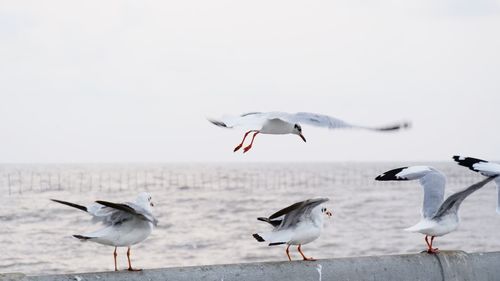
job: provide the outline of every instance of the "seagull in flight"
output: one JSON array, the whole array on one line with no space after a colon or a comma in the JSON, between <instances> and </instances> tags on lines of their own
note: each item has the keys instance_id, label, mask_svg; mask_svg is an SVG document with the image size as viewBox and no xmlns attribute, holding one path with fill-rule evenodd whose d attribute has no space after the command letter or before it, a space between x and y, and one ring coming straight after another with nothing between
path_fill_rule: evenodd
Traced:
<instances>
[{"instance_id":1,"label":"seagull in flight","mask_svg":"<svg viewBox=\"0 0 500 281\"><path fill-rule=\"evenodd\" d=\"M128 247L127 254L129 271L138 271L142 270L132 268L130 257L130 247L145 240L151 233L153 229L158 223L157 219L153 216L152 211L154 205L150 193L142 192L137 197L134 203L129 202L125 203L114 203L106 201L95 201L95 203L85 206L80 205L60 200L52 199L52 201L72 207L86 212L93 216L92 221L97 222L101 222L105 227L90 233L79 235L72 235L82 241L90 241L109 246L114 246L114 261L115 271L118 271L117 266L117 247Z\"/></svg>"},{"instance_id":2,"label":"seagull in flight","mask_svg":"<svg viewBox=\"0 0 500 281\"><path fill-rule=\"evenodd\" d=\"M301 124L309 125L331 129L348 128L372 130L373 131L394 131L410 127L412 125L408 122L402 122L380 127L370 127L353 125L339 119L326 115L304 112L295 113L275 112L253 112L235 116L227 116L223 117L218 120L214 119L207 119L214 125L225 128L231 128L240 127L248 129L244 135L243 139L239 145L234 148L234 152L238 151L243 145L248 134L253 133L252 139L249 145L243 148L243 154L251 149L255 138L257 134L272 134L276 135L287 134L293 134L297 135L306 143L306 138L304 137Z\"/></svg>"},{"instance_id":3,"label":"seagull in flight","mask_svg":"<svg viewBox=\"0 0 500 281\"><path fill-rule=\"evenodd\" d=\"M471 170L477 172L485 176L493 176L500 175L500 164L498 163L488 162L488 161L476 158L468 157L457 156L453 156L453 158L459 165L467 167ZM497 203L496 212L500 215L500 177L496 177L495 181L497 188Z\"/></svg>"},{"instance_id":4,"label":"seagull in flight","mask_svg":"<svg viewBox=\"0 0 500 281\"><path fill-rule=\"evenodd\" d=\"M331 217L333 213L321 205L330 200L327 198L317 198L315 199L310 199L293 204L273 214L269 217L259 217L258 220L269 223L273 228L272 232L262 233L256 233L252 236L259 242L267 242L271 246L287 244L286 253L288 257L289 261L291 261L289 250L290 245L298 245L298 250L304 260L313 261L313 258L305 256L301 249L301 245L309 243L319 238L323 229L323 219L325 215Z\"/></svg>"},{"instance_id":5,"label":"seagull in flight","mask_svg":"<svg viewBox=\"0 0 500 281\"><path fill-rule=\"evenodd\" d=\"M427 247L427 253L437 253L438 249L433 247L433 241L435 237L442 236L456 230L459 224L459 220L458 210L462 202L465 198L491 181L495 177L490 177L470 186L463 190L450 195L447 199L443 201L445 188L446 178L443 173L432 167L428 166L411 166L390 170L376 177L377 181L395 181L418 180L423 188L424 192L424 198L420 222L411 227L405 229L405 231L418 232L426 235L425 240ZM430 235L430 242L428 239Z\"/></svg>"}]
</instances>

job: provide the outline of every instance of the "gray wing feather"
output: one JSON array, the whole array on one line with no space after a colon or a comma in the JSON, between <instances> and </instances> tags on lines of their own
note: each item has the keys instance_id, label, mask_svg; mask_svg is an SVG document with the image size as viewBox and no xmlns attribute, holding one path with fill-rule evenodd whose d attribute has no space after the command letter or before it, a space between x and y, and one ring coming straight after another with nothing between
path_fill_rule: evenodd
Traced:
<instances>
[{"instance_id":1,"label":"gray wing feather","mask_svg":"<svg viewBox=\"0 0 500 281\"><path fill-rule=\"evenodd\" d=\"M419 181L422 186L424 190L424 197L422 209L422 216L425 218L429 218L433 216L437 211L439 207L443 201L446 181L446 177L440 172L436 170L433 170L424 176L419 179Z\"/></svg>"},{"instance_id":2,"label":"gray wing feather","mask_svg":"<svg viewBox=\"0 0 500 281\"><path fill-rule=\"evenodd\" d=\"M278 229L283 229L295 226L299 222L308 217L313 209L317 206L330 200L327 198L316 198L314 199L310 199L300 202L294 204L290 206L279 211L271 216L270 218L276 218L280 216L284 215L282 222Z\"/></svg>"},{"instance_id":3,"label":"gray wing feather","mask_svg":"<svg viewBox=\"0 0 500 281\"><path fill-rule=\"evenodd\" d=\"M464 190L455 193L448 197L441 205L438 211L433 217L433 219L439 218L451 212L457 212L460 206L464 199L477 190L481 188L489 182L493 180L497 176L492 176L494 177L489 177L477 183L470 186Z\"/></svg>"},{"instance_id":4,"label":"gray wing feather","mask_svg":"<svg viewBox=\"0 0 500 281\"><path fill-rule=\"evenodd\" d=\"M158 221L157 221L151 213L147 211L143 208L133 203L129 203L129 202L123 204L115 203L104 201L96 201L96 203L100 204L107 207L120 211L121 214L117 215L120 216L124 216L127 214L138 218L144 220L149 221L155 225L156 225Z\"/></svg>"},{"instance_id":5,"label":"gray wing feather","mask_svg":"<svg viewBox=\"0 0 500 281\"><path fill-rule=\"evenodd\" d=\"M283 114L282 118L291 123L305 124L320 127L325 127L330 129L345 128L350 128L354 127L354 126L340 119L325 115L312 113L303 112L299 112L295 114Z\"/></svg>"},{"instance_id":6,"label":"gray wing feather","mask_svg":"<svg viewBox=\"0 0 500 281\"><path fill-rule=\"evenodd\" d=\"M294 114L282 113L277 113L276 118L281 118L288 122L293 123L306 124L319 127L323 127L331 129L348 128L355 128L371 130L380 131L393 131L401 129L408 128L411 126L410 122L400 122L387 125L379 127L371 127L354 125L337 118L326 115L313 113L303 112L299 112Z\"/></svg>"}]
</instances>

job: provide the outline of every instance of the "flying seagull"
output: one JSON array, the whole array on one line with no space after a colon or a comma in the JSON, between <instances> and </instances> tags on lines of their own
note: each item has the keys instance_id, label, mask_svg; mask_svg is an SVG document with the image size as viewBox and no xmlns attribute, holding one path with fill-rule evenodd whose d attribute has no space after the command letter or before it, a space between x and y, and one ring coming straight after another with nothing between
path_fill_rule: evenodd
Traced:
<instances>
[{"instance_id":1,"label":"flying seagull","mask_svg":"<svg viewBox=\"0 0 500 281\"><path fill-rule=\"evenodd\" d=\"M82 241L90 241L109 246L114 246L114 261L115 271L117 271L117 247L128 247L127 254L129 271L138 271L142 270L132 268L130 257L130 247L143 241L150 235L154 227L158 223L157 219L153 216L152 211L154 205L151 197L148 193L142 192L137 197L134 203L115 203L104 201L97 201L87 206L83 206L61 200L51 199L52 201L76 208L86 212L93 216L92 221L103 223L105 227L96 231L90 233L79 235L72 235Z\"/></svg>"},{"instance_id":2,"label":"flying seagull","mask_svg":"<svg viewBox=\"0 0 500 281\"><path fill-rule=\"evenodd\" d=\"M485 160L469 157L453 156L453 158L459 165L467 167L472 170L481 174L485 176L493 176L500 175L500 164L491 162ZM495 181L497 188L497 203L496 212L500 215L500 177L496 177Z\"/></svg>"},{"instance_id":3,"label":"flying seagull","mask_svg":"<svg viewBox=\"0 0 500 281\"><path fill-rule=\"evenodd\" d=\"M411 166L390 170L376 177L377 181L395 181L418 180L423 188L424 192L424 196L423 205L421 213L422 217L419 223L404 230L425 234L425 240L428 248L427 253L437 253L438 249L433 247L433 241L435 237L442 236L456 230L459 224L459 219L458 210L463 200L468 196L485 185L495 177L491 177L472 185L465 189L451 195L443 202L446 178L441 172L434 168L429 166ZM430 235L430 242L428 239Z\"/></svg>"},{"instance_id":4,"label":"flying seagull","mask_svg":"<svg viewBox=\"0 0 500 281\"><path fill-rule=\"evenodd\" d=\"M252 112L237 116L228 116L224 117L219 120L211 119L207 119L212 123L217 126L225 128L231 128L240 127L249 129L245 134L240 144L234 148L234 152L238 151L243 145L248 134L253 133L251 143L243 149L244 153L251 149L255 138L257 134L273 134L277 135L286 134L293 134L297 135L306 143L306 139L303 134L301 124L309 125L331 129L348 128L372 130L373 131L395 131L400 129L409 128L411 124L408 122L401 122L381 127L370 127L353 125L339 119L325 115L305 112L294 113L276 112Z\"/></svg>"},{"instance_id":5,"label":"flying seagull","mask_svg":"<svg viewBox=\"0 0 500 281\"><path fill-rule=\"evenodd\" d=\"M333 213L321 205L330 200L327 198L317 198L315 199L310 199L293 204L273 214L269 217L259 217L258 220L269 223L273 228L272 232L262 233L256 233L252 236L259 242L268 242L270 246L287 244L286 253L291 262L291 258L289 252L290 245L298 245L298 250L304 260L315 260L305 256L301 249L302 245L309 243L319 238L323 229L323 219L325 215L331 217Z\"/></svg>"}]
</instances>

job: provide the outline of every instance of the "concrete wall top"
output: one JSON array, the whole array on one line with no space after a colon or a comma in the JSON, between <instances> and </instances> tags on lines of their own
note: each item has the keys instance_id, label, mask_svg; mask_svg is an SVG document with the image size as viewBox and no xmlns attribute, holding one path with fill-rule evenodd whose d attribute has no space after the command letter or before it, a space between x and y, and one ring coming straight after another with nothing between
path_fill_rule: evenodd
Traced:
<instances>
[{"instance_id":1,"label":"concrete wall top","mask_svg":"<svg viewBox=\"0 0 500 281\"><path fill-rule=\"evenodd\" d=\"M36 276L26 276L20 273L6 274L0 274L0 281L109 281L121 281L136 280L143 281L169 280L192 281L200 280L213 281L255 281L260 280L289 281L366 280L380 281L403 280L439 281L444 280L463 281L467 280L488 281L500 280L500 252L480 253L469 254L458 251L445 251L435 255L424 253L418 254L343 258L320 260L312 262L306 261L253 263L169 268L157 269L147 269L140 272L130 272L126 271Z\"/></svg>"}]
</instances>

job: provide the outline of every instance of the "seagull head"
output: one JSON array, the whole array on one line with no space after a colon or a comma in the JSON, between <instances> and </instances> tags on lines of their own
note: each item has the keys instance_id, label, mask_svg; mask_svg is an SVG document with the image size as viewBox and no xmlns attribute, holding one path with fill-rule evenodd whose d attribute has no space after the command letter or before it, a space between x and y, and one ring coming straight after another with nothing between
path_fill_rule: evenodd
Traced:
<instances>
[{"instance_id":1,"label":"seagull head","mask_svg":"<svg viewBox=\"0 0 500 281\"><path fill-rule=\"evenodd\" d=\"M152 202L152 198L150 194L146 192L141 192L137 197L135 203L142 207L147 208L145 209L150 210L153 206L154 208L154 203Z\"/></svg>"},{"instance_id":2,"label":"seagull head","mask_svg":"<svg viewBox=\"0 0 500 281\"><path fill-rule=\"evenodd\" d=\"M294 128L292 132L292 133L300 136L305 143L306 141L306 140L303 134L302 133L302 129L300 125L298 124L294 124Z\"/></svg>"},{"instance_id":3,"label":"seagull head","mask_svg":"<svg viewBox=\"0 0 500 281\"><path fill-rule=\"evenodd\" d=\"M330 218L331 216L332 218L333 212L328 209L324 207L321 209L321 210L323 214L324 214Z\"/></svg>"}]
</instances>

